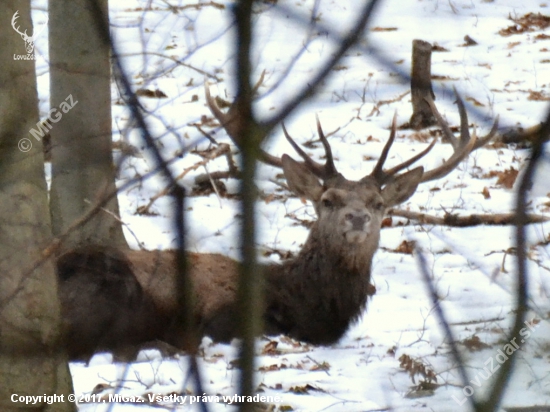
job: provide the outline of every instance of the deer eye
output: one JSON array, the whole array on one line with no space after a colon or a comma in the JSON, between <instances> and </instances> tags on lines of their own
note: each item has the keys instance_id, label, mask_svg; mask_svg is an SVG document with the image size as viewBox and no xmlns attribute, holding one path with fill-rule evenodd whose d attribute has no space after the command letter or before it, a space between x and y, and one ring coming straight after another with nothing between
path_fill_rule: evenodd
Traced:
<instances>
[{"instance_id":1,"label":"deer eye","mask_svg":"<svg viewBox=\"0 0 550 412\"><path fill-rule=\"evenodd\" d=\"M327 208L332 208L334 206L332 201L330 201L330 200L326 198L322 200L322 205Z\"/></svg>"},{"instance_id":2,"label":"deer eye","mask_svg":"<svg viewBox=\"0 0 550 412\"><path fill-rule=\"evenodd\" d=\"M383 202L377 202L376 204L375 202L374 208L377 210L382 210L384 206Z\"/></svg>"}]
</instances>

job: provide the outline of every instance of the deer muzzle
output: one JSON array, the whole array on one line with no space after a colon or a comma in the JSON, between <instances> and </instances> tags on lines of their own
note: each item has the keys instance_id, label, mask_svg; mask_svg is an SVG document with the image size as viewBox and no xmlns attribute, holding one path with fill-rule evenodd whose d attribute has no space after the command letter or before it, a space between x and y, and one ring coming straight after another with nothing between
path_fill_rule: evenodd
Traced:
<instances>
[{"instance_id":1,"label":"deer muzzle","mask_svg":"<svg viewBox=\"0 0 550 412\"><path fill-rule=\"evenodd\" d=\"M350 243L361 243L365 241L368 234L369 224L371 220L371 215L364 211L352 211L345 214L345 221L346 227L345 236L346 240Z\"/></svg>"},{"instance_id":2,"label":"deer muzzle","mask_svg":"<svg viewBox=\"0 0 550 412\"><path fill-rule=\"evenodd\" d=\"M371 218L369 214L365 212L359 211L352 212L348 212L345 216L346 220L351 227L350 229L356 231L364 231L368 223L370 222Z\"/></svg>"}]
</instances>

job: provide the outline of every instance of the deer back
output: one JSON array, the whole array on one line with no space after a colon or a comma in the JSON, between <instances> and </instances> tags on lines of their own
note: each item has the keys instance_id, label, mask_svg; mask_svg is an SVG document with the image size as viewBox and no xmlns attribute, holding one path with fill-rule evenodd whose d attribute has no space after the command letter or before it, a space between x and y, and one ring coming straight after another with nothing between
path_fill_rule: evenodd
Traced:
<instances>
[{"instance_id":1,"label":"deer back","mask_svg":"<svg viewBox=\"0 0 550 412\"><path fill-rule=\"evenodd\" d=\"M154 304L135 278L131 264L122 253L114 249L95 246L77 248L65 254L58 259L57 268L64 337L68 354L71 359L88 359L97 351L112 351L117 358L128 360L135 358L141 343L155 339L161 334L162 319Z\"/></svg>"},{"instance_id":2,"label":"deer back","mask_svg":"<svg viewBox=\"0 0 550 412\"><path fill-rule=\"evenodd\" d=\"M217 254L203 254L187 252L189 273L194 289L194 310L199 319L207 317L224 305L235 300L238 272L238 264L228 257ZM131 263L135 276L142 287L155 303L160 312L168 316L173 316L178 309L176 291L176 277L178 273L176 263L176 253L172 250L153 251L141 250L132 250L125 253Z\"/></svg>"},{"instance_id":3,"label":"deer back","mask_svg":"<svg viewBox=\"0 0 550 412\"><path fill-rule=\"evenodd\" d=\"M118 360L133 360L141 347L158 346L152 342L158 340L174 344L183 333L183 326L171 322L177 316L176 278L178 274L174 250L156 251L134 250L122 252L117 249L97 246L88 246L75 249L61 256L57 261L60 300L62 311L64 338L70 359L87 360L97 351L111 351ZM221 308L235 301L237 278L237 263L223 255L188 253L190 273L194 289L194 310L200 327Z\"/></svg>"}]
</instances>

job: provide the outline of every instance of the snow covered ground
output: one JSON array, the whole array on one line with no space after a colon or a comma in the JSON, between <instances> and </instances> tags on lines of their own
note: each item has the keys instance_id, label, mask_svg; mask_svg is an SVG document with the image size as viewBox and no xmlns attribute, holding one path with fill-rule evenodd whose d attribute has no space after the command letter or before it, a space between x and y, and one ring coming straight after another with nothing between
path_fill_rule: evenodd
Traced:
<instances>
[{"instance_id":1,"label":"snow covered ground","mask_svg":"<svg viewBox=\"0 0 550 412\"><path fill-rule=\"evenodd\" d=\"M489 375L515 346L506 341L513 315L515 278L513 226L479 226L467 228L434 227L394 217L392 226L382 230L381 246L373 265L373 281L377 289L363 317L337 345L316 348L278 337L276 348L269 340L258 339L258 389L277 410L316 411L467 411L467 395L482 396L490 385ZM476 124L478 134L486 134L499 114L501 127L533 126L543 119L550 95L550 32L540 28L504 37L499 32L527 13L550 14L544 0L449 0L384 0L379 7L365 39L344 58L323 85L321 92L285 121L290 134L301 143L315 140L315 113L319 116L332 146L339 170L351 180L369 174L389 133L391 118L397 110L399 125L407 122L411 113L409 85L398 73L409 73L412 39L424 39L447 50L431 55L437 106L453 127L459 123L452 92L454 85L469 105L470 121ZM167 98L141 98L149 114L146 119L166 158L171 158L184 147L208 148L208 142L193 125L208 115L202 84L207 77L213 95L233 98L230 2L140 1L112 1L111 22L117 45L136 89L161 90ZM357 0L280 0L256 5L253 65L256 77L267 71L256 108L259 117L268 118L312 76L335 47L326 30L346 32L364 2ZM511 147L480 149L448 177L425 185L401 208L441 216L446 212L462 215L512 212L515 193L498 182L504 171L521 168L528 151ZM547 320L550 261L546 244L550 224L529 226L530 295L538 310L529 314L523 342L516 342L520 358L503 402L504 406L550 405L550 325ZM162 405L175 410L199 410L191 402L187 358L163 359L154 351L148 351L131 365L113 363L109 355L96 355L89 365L71 364L77 396L88 396L94 390L102 400L110 393L139 396L176 394L188 397L182 406L167 400ZM266 196L258 202L259 248L264 251L276 250L297 252L308 234L299 220L314 220L314 209L281 191L274 182L280 170L260 165L257 184ZM189 249L200 252L217 252L237 258L237 200L212 194L189 198ZM167 248L172 245L170 198L162 197L153 203L147 216L136 212L163 188L161 178L152 178L119 195L127 239L134 247ZM199 360L210 411L236 410L220 397L235 395L239 372L234 366L238 345L221 345L204 338ZM471 384L464 389L426 292L415 258L399 249L403 241L416 240L424 250L443 307L466 360ZM116 138L142 149L139 132L131 129L130 117L113 84L113 128ZM427 132L400 131L388 162L399 163L428 145ZM546 215L549 207L547 172L550 158L541 167L529 210ZM146 151L125 161L119 173L120 184L154 168L153 160ZM47 63L38 60L41 112L49 109ZM191 189L197 174L227 169L226 161L221 157L188 174L182 180ZM264 147L273 154L293 153L278 127ZM422 163L431 169L451 153L451 148L440 143ZM198 155L188 153L170 165L177 175L202 160ZM81 411L102 411L114 405L82 401ZM121 411L137 408L133 402L118 402L112 410ZM306 150L315 157L322 156L322 148L317 143ZM37 50L47 59L45 38L37 40ZM34 23L45 21L38 2ZM215 133L218 142L230 142L222 130ZM225 183L230 194L237 191L237 181ZM314 8L319 26L308 26ZM479 44L464 47L466 34ZM401 367L400 359L409 364L408 371ZM159 407L156 401L140 409Z\"/></svg>"}]
</instances>

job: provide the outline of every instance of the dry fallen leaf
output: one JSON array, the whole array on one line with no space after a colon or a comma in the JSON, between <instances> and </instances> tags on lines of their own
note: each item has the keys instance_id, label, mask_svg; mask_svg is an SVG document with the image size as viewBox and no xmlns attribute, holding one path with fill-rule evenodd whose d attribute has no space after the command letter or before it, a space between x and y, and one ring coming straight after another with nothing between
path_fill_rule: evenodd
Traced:
<instances>
[{"instance_id":1,"label":"dry fallen leaf","mask_svg":"<svg viewBox=\"0 0 550 412\"><path fill-rule=\"evenodd\" d=\"M383 219L381 226L382 228L391 227L392 227L393 221L391 217L387 217Z\"/></svg>"},{"instance_id":2,"label":"dry fallen leaf","mask_svg":"<svg viewBox=\"0 0 550 412\"><path fill-rule=\"evenodd\" d=\"M512 188L514 184L518 174L518 172L515 168L511 167L509 169L501 172L497 172L498 179L497 180L496 184L500 186L502 186L508 189Z\"/></svg>"},{"instance_id":3,"label":"dry fallen leaf","mask_svg":"<svg viewBox=\"0 0 550 412\"><path fill-rule=\"evenodd\" d=\"M534 101L550 101L550 97L545 94L544 92L540 91L536 91L530 90L529 93L529 97L528 95L527 100Z\"/></svg>"},{"instance_id":4,"label":"dry fallen leaf","mask_svg":"<svg viewBox=\"0 0 550 412\"><path fill-rule=\"evenodd\" d=\"M294 386L289 388L288 392L294 393L297 394L308 394L310 390L311 391L316 391L325 392L325 391L317 387L313 386L309 384L307 384L303 386Z\"/></svg>"},{"instance_id":5,"label":"dry fallen leaf","mask_svg":"<svg viewBox=\"0 0 550 412\"><path fill-rule=\"evenodd\" d=\"M166 98L168 97L165 93L160 90L156 89L157 90L142 89L138 89L135 94L138 96L146 97L151 98Z\"/></svg>"},{"instance_id":6,"label":"dry fallen leaf","mask_svg":"<svg viewBox=\"0 0 550 412\"><path fill-rule=\"evenodd\" d=\"M281 352L277 349L278 343L277 341L269 341L263 348L261 353L263 354L261 355L277 355Z\"/></svg>"},{"instance_id":7,"label":"dry fallen leaf","mask_svg":"<svg viewBox=\"0 0 550 412\"><path fill-rule=\"evenodd\" d=\"M472 337L464 339L461 343L469 350L473 352L479 351L483 349L489 348L490 346L480 340L480 339L477 335L473 335Z\"/></svg>"},{"instance_id":8,"label":"dry fallen leaf","mask_svg":"<svg viewBox=\"0 0 550 412\"><path fill-rule=\"evenodd\" d=\"M391 31L395 31L399 30L395 27L375 27L371 29L369 29L373 32L378 32Z\"/></svg>"},{"instance_id":9,"label":"dry fallen leaf","mask_svg":"<svg viewBox=\"0 0 550 412\"><path fill-rule=\"evenodd\" d=\"M395 249L395 252L399 253L408 254L412 254L412 253L414 249L414 242L410 242L405 240Z\"/></svg>"},{"instance_id":10,"label":"dry fallen leaf","mask_svg":"<svg viewBox=\"0 0 550 412\"><path fill-rule=\"evenodd\" d=\"M411 379L414 384L415 382L415 376L419 375L423 377L425 381L430 382L437 382L437 377L435 372L430 368L423 364L421 360L415 359L406 354L404 354L399 357L400 367L408 372Z\"/></svg>"},{"instance_id":11,"label":"dry fallen leaf","mask_svg":"<svg viewBox=\"0 0 550 412\"><path fill-rule=\"evenodd\" d=\"M543 30L550 26L550 16L546 16L539 13L528 13L520 17L509 17L515 24L504 29L502 29L497 33L503 36L508 36L517 34L521 34L527 32L532 32L538 29Z\"/></svg>"},{"instance_id":12,"label":"dry fallen leaf","mask_svg":"<svg viewBox=\"0 0 550 412\"><path fill-rule=\"evenodd\" d=\"M467 34L464 38L465 44L462 46L466 46L465 47L478 45L478 42L476 41L468 35Z\"/></svg>"}]
</instances>

